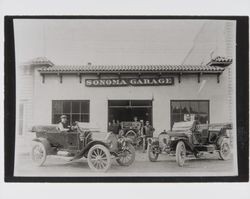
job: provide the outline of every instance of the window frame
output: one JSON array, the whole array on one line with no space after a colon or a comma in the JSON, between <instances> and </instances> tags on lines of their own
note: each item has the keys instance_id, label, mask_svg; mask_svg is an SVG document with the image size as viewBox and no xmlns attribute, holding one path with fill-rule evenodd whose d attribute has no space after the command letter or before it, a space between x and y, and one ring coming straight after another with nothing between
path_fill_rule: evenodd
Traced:
<instances>
[{"instance_id":1,"label":"window frame","mask_svg":"<svg viewBox=\"0 0 250 199\"><path fill-rule=\"evenodd\" d=\"M79 115L79 116L81 120L82 115L88 115L88 122L85 123L90 123L90 100L86 99L88 100L52 100L51 105L51 109L52 113L51 122L53 124L57 124L56 122L54 123L54 115L61 114L65 114L70 115L70 119L69 117L68 120L71 126L73 122L72 119L72 115ZM54 112L54 108L53 106L54 102L62 102L62 104L65 102L70 102L70 112L68 113L63 113L65 112L60 113L56 113ZM74 102L78 102L80 103L80 107L79 108L80 112L78 113L76 113L72 112L72 103ZM86 103L88 103L88 113L84 112L83 114L81 111L81 104L85 102Z\"/></svg>"},{"instance_id":2,"label":"window frame","mask_svg":"<svg viewBox=\"0 0 250 199\"><path fill-rule=\"evenodd\" d=\"M208 124L210 124L210 100L202 99L194 99L186 100L180 99L182 100L170 100L170 128L172 131L172 103L175 102L180 102L178 103L187 102L207 102L208 104Z\"/></svg>"}]
</instances>

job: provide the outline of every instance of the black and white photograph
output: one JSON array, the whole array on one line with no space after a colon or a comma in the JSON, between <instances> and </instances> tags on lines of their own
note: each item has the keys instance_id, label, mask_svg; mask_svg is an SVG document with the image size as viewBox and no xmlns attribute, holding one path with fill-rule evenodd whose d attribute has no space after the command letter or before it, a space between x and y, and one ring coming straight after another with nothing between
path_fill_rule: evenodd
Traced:
<instances>
[{"instance_id":1,"label":"black and white photograph","mask_svg":"<svg viewBox=\"0 0 250 199\"><path fill-rule=\"evenodd\" d=\"M157 176L168 177L175 176L184 177L207 176L238 176L237 147L236 101L236 20L192 19L40 19L16 19L13 23L15 46L16 94L15 157L14 176L59 177L124 176Z\"/></svg>"}]
</instances>

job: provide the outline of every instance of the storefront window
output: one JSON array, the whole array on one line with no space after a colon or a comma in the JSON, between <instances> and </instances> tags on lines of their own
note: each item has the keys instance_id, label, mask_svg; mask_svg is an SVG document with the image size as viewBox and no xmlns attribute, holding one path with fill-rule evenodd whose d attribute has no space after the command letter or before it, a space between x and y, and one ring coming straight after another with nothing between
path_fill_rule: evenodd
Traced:
<instances>
[{"instance_id":1,"label":"storefront window","mask_svg":"<svg viewBox=\"0 0 250 199\"><path fill-rule=\"evenodd\" d=\"M191 120L197 120L201 123L204 124L209 123L209 101L207 100L172 100L171 103L171 127L173 126L174 122L186 121Z\"/></svg>"},{"instance_id":2,"label":"storefront window","mask_svg":"<svg viewBox=\"0 0 250 199\"><path fill-rule=\"evenodd\" d=\"M60 116L63 115L67 115L69 122L71 125L75 122L77 121L82 122L89 122L89 100L53 100L52 103L52 123L55 124L59 123L60 121Z\"/></svg>"}]
</instances>

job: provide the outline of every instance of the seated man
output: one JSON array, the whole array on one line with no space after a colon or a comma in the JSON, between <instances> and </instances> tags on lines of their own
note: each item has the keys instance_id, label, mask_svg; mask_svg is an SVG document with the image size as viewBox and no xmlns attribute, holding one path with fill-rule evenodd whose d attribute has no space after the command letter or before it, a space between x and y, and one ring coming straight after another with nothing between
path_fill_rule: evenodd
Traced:
<instances>
[{"instance_id":1,"label":"seated man","mask_svg":"<svg viewBox=\"0 0 250 199\"><path fill-rule=\"evenodd\" d=\"M67 132L71 130L71 129L68 123L67 116L65 115L63 115L59 118L61 118L61 122L59 123L58 124L58 129L62 132Z\"/></svg>"},{"instance_id":2,"label":"seated man","mask_svg":"<svg viewBox=\"0 0 250 199\"><path fill-rule=\"evenodd\" d=\"M138 119L135 115L134 120L132 123L132 128L138 132L135 133L138 133L140 131L141 127L141 123L142 122L138 121Z\"/></svg>"}]
</instances>

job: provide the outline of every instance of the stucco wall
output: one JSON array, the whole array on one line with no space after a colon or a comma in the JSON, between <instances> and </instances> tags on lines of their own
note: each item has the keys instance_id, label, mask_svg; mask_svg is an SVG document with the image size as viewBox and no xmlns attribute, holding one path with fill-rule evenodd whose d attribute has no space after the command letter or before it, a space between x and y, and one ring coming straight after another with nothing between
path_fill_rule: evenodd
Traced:
<instances>
[{"instance_id":1,"label":"stucco wall","mask_svg":"<svg viewBox=\"0 0 250 199\"><path fill-rule=\"evenodd\" d=\"M229 93L228 83L229 79L228 74L228 69L226 69L220 78L220 83L217 83L217 79L216 75L205 75L201 77L201 82L198 84L197 76L185 75L182 76L181 83L179 83L176 76L174 85L153 87L148 86L142 87L106 87L102 88L98 87L85 87L84 79L89 77L83 77L82 83L79 83L79 77L76 75L63 75L63 83L60 83L58 75L45 75L45 83L42 83L42 77L36 70L33 113L33 124L50 124L52 115L52 100L90 100L90 123L94 126L99 127L101 130L106 131L108 116L108 100L117 99L132 99L130 100L144 99L153 100L153 123L157 134L164 129L170 129L170 100L196 100L201 99L210 101L210 123L225 122L229 122L230 118L229 116L230 108L228 93Z\"/></svg>"}]
</instances>

